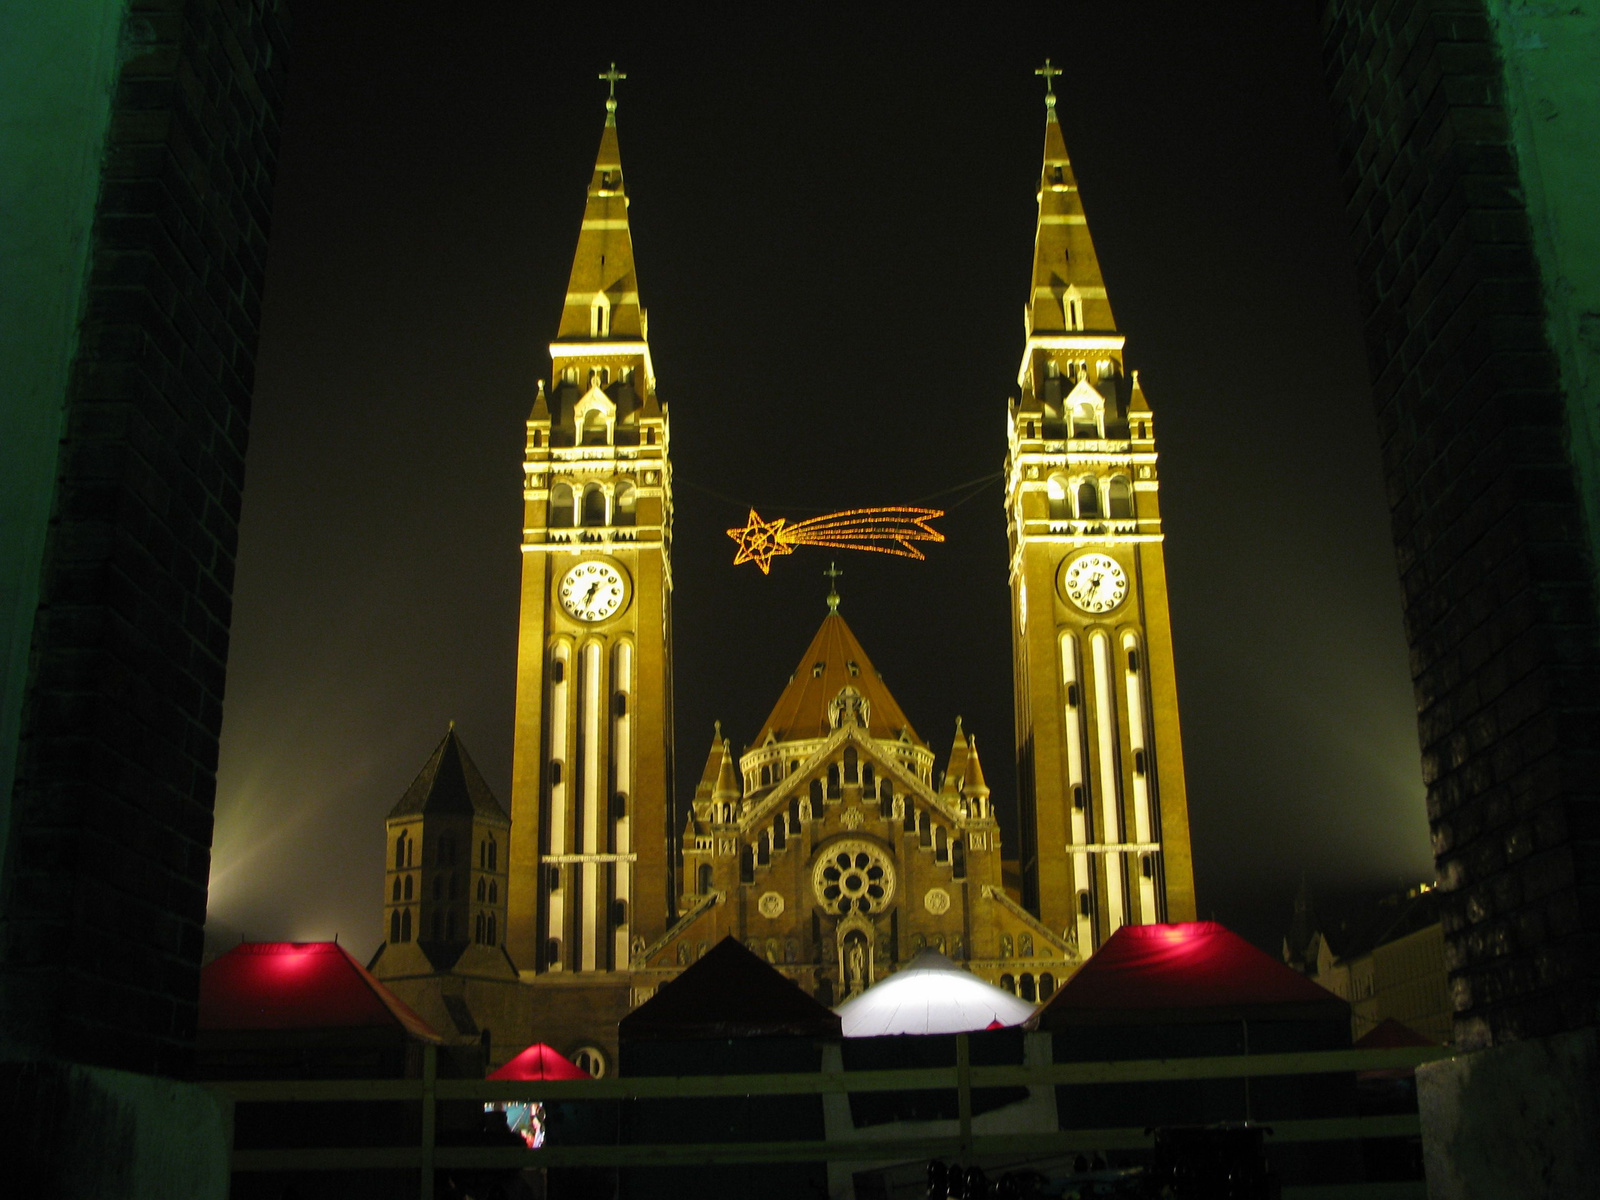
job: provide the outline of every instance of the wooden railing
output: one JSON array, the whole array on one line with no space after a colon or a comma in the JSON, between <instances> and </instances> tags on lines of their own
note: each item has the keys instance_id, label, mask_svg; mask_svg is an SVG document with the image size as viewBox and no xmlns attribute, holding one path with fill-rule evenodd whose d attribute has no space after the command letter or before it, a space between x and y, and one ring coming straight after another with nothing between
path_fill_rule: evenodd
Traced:
<instances>
[{"instance_id":1,"label":"wooden railing","mask_svg":"<svg viewBox=\"0 0 1600 1200\"><path fill-rule=\"evenodd\" d=\"M528 1082L438 1079L436 1048L426 1046L422 1078L398 1080L251 1081L209 1083L208 1087L236 1103L416 1102L423 1106L419 1146L233 1150L231 1162L234 1172L402 1169L420 1171L420 1200L432 1200L435 1169L491 1170L557 1166L678 1166L749 1163L1046 1157L1079 1151L1149 1148L1152 1137L1143 1127L1074 1129L1023 1133L974 1133L971 1091L982 1088L1263 1078L1410 1068L1451 1055L1448 1047L1415 1047L1039 1065L972 1066L967 1036L956 1035L956 1065L946 1067L770 1074L671 1076ZM953 1089L957 1094L957 1132L953 1135L770 1142L561 1145L538 1148L437 1145L436 1104L441 1101L612 1101L722 1097L825 1095ZM1420 1132L1417 1115L1270 1120L1274 1144L1415 1136Z\"/></svg>"}]
</instances>

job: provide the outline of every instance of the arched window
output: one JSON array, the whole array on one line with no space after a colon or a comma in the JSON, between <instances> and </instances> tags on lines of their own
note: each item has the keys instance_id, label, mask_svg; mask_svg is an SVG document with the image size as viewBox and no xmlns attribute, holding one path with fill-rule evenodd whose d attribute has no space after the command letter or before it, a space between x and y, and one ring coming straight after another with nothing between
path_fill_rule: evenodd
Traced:
<instances>
[{"instance_id":1,"label":"arched window","mask_svg":"<svg viewBox=\"0 0 1600 1200\"><path fill-rule=\"evenodd\" d=\"M1086 890L1078 891L1078 912L1081 917L1088 917L1091 913L1091 898L1090 893Z\"/></svg>"},{"instance_id":2,"label":"arched window","mask_svg":"<svg viewBox=\"0 0 1600 1200\"><path fill-rule=\"evenodd\" d=\"M498 903L498 889L496 881L492 880L489 882L488 895L489 903L493 904Z\"/></svg>"},{"instance_id":3,"label":"arched window","mask_svg":"<svg viewBox=\"0 0 1600 1200\"><path fill-rule=\"evenodd\" d=\"M855 783L858 779L858 755L854 746L846 746L844 753L844 783Z\"/></svg>"},{"instance_id":4,"label":"arched window","mask_svg":"<svg viewBox=\"0 0 1600 1200\"><path fill-rule=\"evenodd\" d=\"M591 336L595 338L605 338L610 336L611 312L611 305L609 299L603 291L596 294L591 306Z\"/></svg>"},{"instance_id":5,"label":"arched window","mask_svg":"<svg viewBox=\"0 0 1600 1200\"><path fill-rule=\"evenodd\" d=\"M1030 973L1021 974L1019 993L1021 999L1032 1002L1036 997L1034 976Z\"/></svg>"},{"instance_id":6,"label":"arched window","mask_svg":"<svg viewBox=\"0 0 1600 1200\"><path fill-rule=\"evenodd\" d=\"M1132 494L1129 482L1126 478L1118 476L1111 479L1109 487L1109 516L1113 519L1130 519L1132 515Z\"/></svg>"},{"instance_id":7,"label":"arched window","mask_svg":"<svg viewBox=\"0 0 1600 1200\"><path fill-rule=\"evenodd\" d=\"M947 834L944 826L935 826L933 830L935 857L936 861L943 862L947 860L948 850Z\"/></svg>"},{"instance_id":8,"label":"arched window","mask_svg":"<svg viewBox=\"0 0 1600 1200\"><path fill-rule=\"evenodd\" d=\"M497 841L491 836L488 841L488 869L492 871L497 870Z\"/></svg>"},{"instance_id":9,"label":"arched window","mask_svg":"<svg viewBox=\"0 0 1600 1200\"><path fill-rule=\"evenodd\" d=\"M1000 987L1006 991L1015 994L1016 992L1016 986L1013 976L1009 973L1004 973L1000 978Z\"/></svg>"},{"instance_id":10,"label":"arched window","mask_svg":"<svg viewBox=\"0 0 1600 1200\"><path fill-rule=\"evenodd\" d=\"M545 961L547 966L559 965L561 958L561 946L559 938L551 938L546 941L545 952Z\"/></svg>"},{"instance_id":11,"label":"arched window","mask_svg":"<svg viewBox=\"0 0 1600 1200\"><path fill-rule=\"evenodd\" d=\"M740 883L752 883L754 879L754 861L752 849L747 843L740 847Z\"/></svg>"},{"instance_id":12,"label":"arched window","mask_svg":"<svg viewBox=\"0 0 1600 1200\"><path fill-rule=\"evenodd\" d=\"M775 819L772 831L773 849L778 850L786 849L787 840L787 823L783 814L779 814Z\"/></svg>"},{"instance_id":13,"label":"arched window","mask_svg":"<svg viewBox=\"0 0 1600 1200\"><path fill-rule=\"evenodd\" d=\"M405 942L411 941L412 935L412 921L411 912L408 908L401 911L400 937L400 941Z\"/></svg>"},{"instance_id":14,"label":"arched window","mask_svg":"<svg viewBox=\"0 0 1600 1200\"><path fill-rule=\"evenodd\" d=\"M879 809L880 819L889 820L893 819L893 794L891 786L888 780L881 780L879 791Z\"/></svg>"},{"instance_id":15,"label":"arched window","mask_svg":"<svg viewBox=\"0 0 1600 1200\"><path fill-rule=\"evenodd\" d=\"M548 523L551 528L571 528L574 524L574 495L571 487L565 483L555 483L550 491Z\"/></svg>"},{"instance_id":16,"label":"arched window","mask_svg":"<svg viewBox=\"0 0 1600 1200\"><path fill-rule=\"evenodd\" d=\"M919 838L919 845L923 848L930 848L933 843L933 836L931 824L925 810L917 813L917 830Z\"/></svg>"},{"instance_id":17,"label":"arched window","mask_svg":"<svg viewBox=\"0 0 1600 1200\"><path fill-rule=\"evenodd\" d=\"M824 799L823 786L821 779L813 779L808 787L813 818L821 811Z\"/></svg>"},{"instance_id":18,"label":"arched window","mask_svg":"<svg viewBox=\"0 0 1600 1200\"><path fill-rule=\"evenodd\" d=\"M485 918L484 913L480 912L476 914L474 921L474 941L479 944L483 944L485 940Z\"/></svg>"},{"instance_id":19,"label":"arched window","mask_svg":"<svg viewBox=\"0 0 1600 1200\"><path fill-rule=\"evenodd\" d=\"M413 876L407 875L404 879L403 898L408 901L413 898Z\"/></svg>"},{"instance_id":20,"label":"arched window","mask_svg":"<svg viewBox=\"0 0 1600 1200\"><path fill-rule=\"evenodd\" d=\"M1088 405L1080 405L1074 409L1072 416L1072 437L1080 439L1094 439L1099 437L1099 428L1094 408Z\"/></svg>"},{"instance_id":21,"label":"arched window","mask_svg":"<svg viewBox=\"0 0 1600 1200\"><path fill-rule=\"evenodd\" d=\"M481 903L485 902L487 898L487 880L480 878L477 883L476 896L478 902Z\"/></svg>"},{"instance_id":22,"label":"arched window","mask_svg":"<svg viewBox=\"0 0 1600 1200\"><path fill-rule=\"evenodd\" d=\"M402 898L402 886L401 877L397 875L394 879L392 890L392 901L398 903Z\"/></svg>"},{"instance_id":23,"label":"arched window","mask_svg":"<svg viewBox=\"0 0 1600 1200\"><path fill-rule=\"evenodd\" d=\"M789 832L797 836L800 831L800 819L799 798L791 795L788 808L788 820Z\"/></svg>"},{"instance_id":24,"label":"arched window","mask_svg":"<svg viewBox=\"0 0 1600 1200\"><path fill-rule=\"evenodd\" d=\"M828 768L827 783L827 796L831 799L837 799L841 796L840 769L838 764L830 764Z\"/></svg>"},{"instance_id":25,"label":"arched window","mask_svg":"<svg viewBox=\"0 0 1600 1200\"><path fill-rule=\"evenodd\" d=\"M406 836L403 831L396 839L395 848L395 869L403 868L406 864Z\"/></svg>"},{"instance_id":26,"label":"arched window","mask_svg":"<svg viewBox=\"0 0 1600 1200\"><path fill-rule=\"evenodd\" d=\"M590 484L584 490L582 508L582 525L587 526L602 526L606 523L607 513L606 508L607 504L605 490L599 484Z\"/></svg>"},{"instance_id":27,"label":"arched window","mask_svg":"<svg viewBox=\"0 0 1600 1200\"><path fill-rule=\"evenodd\" d=\"M765 866L770 864L771 832L763 830L757 845L757 864Z\"/></svg>"},{"instance_id":28,"label":"arched window","mask_svg":"<svg viewBox=\"0 0 1600 1200\"><path fill-rule=\"evenodd\" d=\"M1094 480L1084 480L1077 489L1078 515L1083 518L1098 517L1100 513L1099 492L1098 486Z\"/></svg>"},{"instance_id":29,"label":"arched window","mask_svg":"<svg viewBox=\"0 0 1600 1200\"><path fill-rule=\"evenodd\" d=\"M628 915L627 901L622 898L616 898L612 904L611 919L614 927L619 927L627 923Z\"/></svg>"},{"instance_id":30,"label":"arched window","mask_svg":"<svg viewBox=\"0 0 1600 1200\"><path fill-rule=\"evenodd\" d=\"M950 844L950 859L952 866L952 876L956 879L963 879L966 875L966 859L964 843L959 839L953 839Z\"/></svg>"},{"instance_id":31,"label":"arched window","mask_svg":"<svg viewBox=\"0 0 1600 1200\"><path fill-rule=\"evenodd\" d=\"M1039 986L1038 997L1040 1001L1046 1001L1053 995L1055 988L1055 982L1052 974L1047 972L1041 975L1039 979Z\"/></svg>"},{"instance_id":32,"label":"arched window","mask_svg":"<svg viewBox=\"0 0 1600 1200\"><path fill-rule=\"evenodd\" d=\"M617 484L613 522L617 526L633 526L636 522L637 492L633 485L626 482Z\"/></svg>"},{"instance_id":33,"label":"arched window","mask_svg":"<svg viewBox=\"0 0 1600 1200\"><path fill-rule=\"evenodd\" d=\"M1072 515L1067 482L1064 476L1057 474L1049 477L1046 486L1049 520L1068 520Z\"/></svg>"},{"instance_id":34,"label":"arched window","mask_svg":"<svg viewBox=\"0 0 1600 1200\"><path fill-rule=\"evenodd\" d=\"M395 910L391 912L390 925L390 943L397 943L401 941L401 914L399 910Z\"/></svg>"},{"instance_id":35,"label":"arched window","mask_svg":"<svg viewBox=\"0 0 1600 1200\"><path fill-rule=\"evenodd\" d=\"M912 833L916 832L918 820L916 811L909 795L904 801L903 814L903 833Z\"/></svg>"},{"instance_id":36,"label":"arched window","mask_svg":"<svg viewBox=\"0 0 1600 1200\"><path fill-rule=\"evenodd\" d=\"M698 871L698 893L705 896L712 890L713 880L713 869L710 863L702 863Z\"/></svg>"},{"instance_id":37,"label":"arched window","mask_svg":"<svg viewBox=\"0 0 1600 1200\"><path fill-rule=\"evenodd\" d=\"M864 796L870 796L876 787L873 768L870 764L862 764L861 771L861 785Z\"/></svg>"},{"instance_id":38,"label":"arched window","mask_svg":"<svg viewBox=\"0 0 1600 1200\"><path fill-rule=\"evenodd\" d=\"M487 945L494 946L498 944L497 937L497 925L496 916L492 913L487 915L486 925L487 927Z\"/></svg>"},{"instance_id":39,"label":"arched window","mask_svg":"<svg viewBox=\"0 0 1600 1200\"><path fill-rule=\"evenodd\" d=\"M607 441L607 428L605 415L599 408L592 408L583 417L580 445L605 445Z\"/></svg>"}]
</instances>

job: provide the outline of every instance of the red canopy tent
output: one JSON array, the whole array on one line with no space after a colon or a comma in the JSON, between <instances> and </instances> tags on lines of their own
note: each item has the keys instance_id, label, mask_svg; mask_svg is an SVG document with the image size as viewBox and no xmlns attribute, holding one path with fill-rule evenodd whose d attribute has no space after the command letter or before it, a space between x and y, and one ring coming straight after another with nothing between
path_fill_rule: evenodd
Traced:
<instances>
[{"instance_id":1,"label":"red canopy tent","mask_svg":"<svg viewBox=\"0 0 1600 1200\"><path fill-rule=\"evenodd\" d=\"M202 968L197 1026L202 1031L262 1031L362 1029L394 1029L421 1041L441 1043L439 1035L337 943L242 943Z\"/></svg>"},{"instance_id":2,"label":"red canopy tent","mask_svg":"<svg viewBox=\"0 0 1600 1200\"><path fill-rule=\"evenodd\" d=\"M520 1081L590 1079L588 1073L545 1043L533 1043L489 1075L487 1079Z\"/></svg>"},{"instance_id":3,"label":"red canopy tent","mask_svg":"<svg viewBox=\"0 0 1600 1200\"><path fill-rule=\"evenodd\" d=\"M1027 1024L1031 1029L1052 1030L1083 1025L1212 1022L1235 1020L1349 1020L1348 1004L1213 921L1177 924L1122 926Z\"/></svg>"}]
</instances>

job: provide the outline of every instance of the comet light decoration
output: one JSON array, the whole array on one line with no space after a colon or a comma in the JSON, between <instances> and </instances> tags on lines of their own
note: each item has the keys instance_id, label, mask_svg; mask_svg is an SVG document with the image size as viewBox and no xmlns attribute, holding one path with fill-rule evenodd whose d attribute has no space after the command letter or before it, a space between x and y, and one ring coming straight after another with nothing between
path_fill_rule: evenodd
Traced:
<instances>
[{"instance_id":1,"label":"comet light decoration","mask_svg":"<svg viewBox=\"0 0 1600 1200\"><path fill-rule=\"evenodd\" d=\"M944 542L944 536L930 526L931 521L944 515L943 510L916 507L898 506L854 509L828 514L791 524L784 517L765 522L752 507L744 526L726 531L739 547L733 563L755 562L766 575L774 557L791 554L796 546L807 545L876 552L923 560L925 556L914 542Z\"/></svg>"}]
</instances>

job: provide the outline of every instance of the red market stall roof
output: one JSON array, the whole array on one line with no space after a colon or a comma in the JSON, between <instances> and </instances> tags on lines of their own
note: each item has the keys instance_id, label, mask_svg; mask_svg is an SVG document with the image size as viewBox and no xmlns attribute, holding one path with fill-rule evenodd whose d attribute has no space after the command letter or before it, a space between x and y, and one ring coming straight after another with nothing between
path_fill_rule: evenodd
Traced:
<instances>
[{"instance_id":1,"label":"red market stall roof","mask_svg":"<svg viewBox=\"0 0 1600 1200\"><path fill-rule=\"evenodd\" d=\"M624 1041L698 1040L772 1036L840 1037L840 1018L732 937L726 937L643 1004L625 1016L619 1024L619 1038Z\"/></svg>"},{"instance_id":2,"label":"red market stall roof","mask_svg":"<svg viewBox=\"0 0 1600 1200\"><path fill-rule=\"evenodd\" d=\"M1122 926L1027 1024L1042 1031L1078 1025L1259 1020L1349 1019L1348 1004L1213 921L1177 924Z\"/></svg>"},{"instance_id":3,"label":"red market stall roof","mask_svg":"<svg viewBox=\"0 0 1600 1200\"><path fill-rule=\"evenodd\" d=\"M533 1043L489 1075L487 1079L521 1081L590 1079L588 1073L545 1043Z\"/></svg>"},{"instance_id":4,"label":"red market stall roof","mask_svg":"<svg viewBox=\"0 0 1600 1200\"><path fill-rule=\"evenodd\" d=\"M199 1029L216 1031L396 1028L422 1041L443 1042L437 1033L336 943L243 943L202 968L198 1023Z\"/></svg>"}]
</instances>

